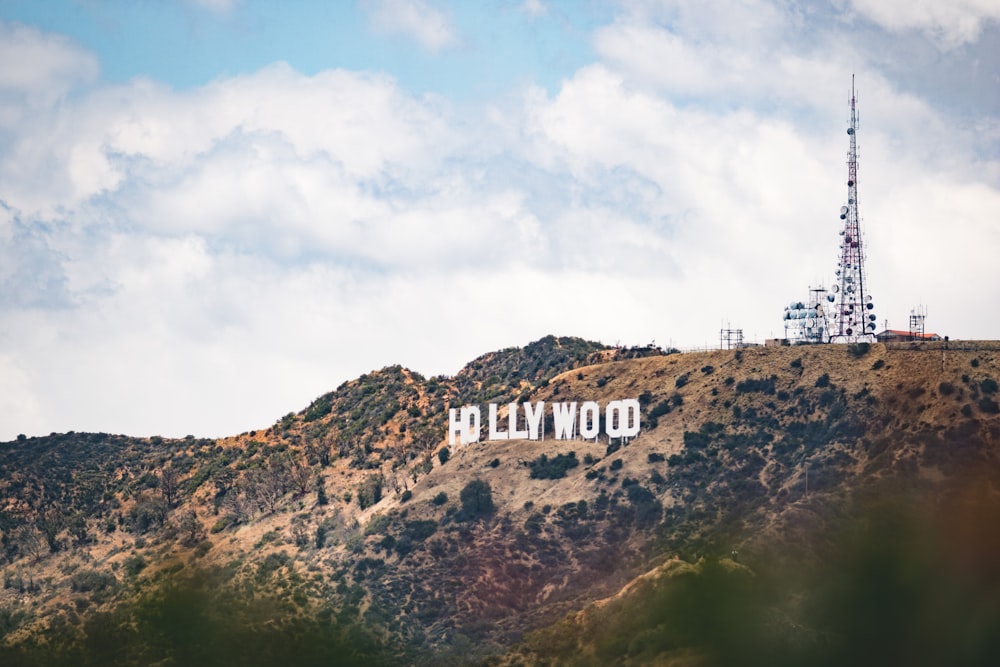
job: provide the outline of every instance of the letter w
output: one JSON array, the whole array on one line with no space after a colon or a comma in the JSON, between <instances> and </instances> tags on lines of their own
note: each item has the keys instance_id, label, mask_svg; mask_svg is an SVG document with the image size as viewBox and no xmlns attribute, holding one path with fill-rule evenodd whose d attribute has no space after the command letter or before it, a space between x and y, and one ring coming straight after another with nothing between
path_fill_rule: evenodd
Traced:
<instances>
[{"instance_id":1,"label":"letter w","mask_svg":"<svg viewBox=\"0 0 1000 667\"><path fill-rule=\"evenodd\" d=\"M553 403L553 416L555 435L556 440L566 440L573 439L575 435L576 409L577 402L569 403Z\"/></svg>"}]
</instances>

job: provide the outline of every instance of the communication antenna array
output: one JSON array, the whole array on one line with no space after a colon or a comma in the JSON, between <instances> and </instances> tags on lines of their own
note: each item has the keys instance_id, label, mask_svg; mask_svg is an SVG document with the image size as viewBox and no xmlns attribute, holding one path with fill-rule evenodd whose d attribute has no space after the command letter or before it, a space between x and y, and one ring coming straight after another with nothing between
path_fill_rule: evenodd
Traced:
<instances>
[{"instance_id":1,"label":"communication antenna array","mask_svg":"<svg viewBox=\"0 0 1000 667\"><path fill-rule=\"evenodd\" d=\"M926 306L919 306L911 311L909 321L909 331L911 340L919 340L925 338L925 322L927 314Z\"/></svg>"},{"instance_id":2,"label":"communication antenna array","mask_svg":"<svg viewBox=\"0 0 1000 667\"><path fill-rule=\"evenodd\" d=\"M858 204L858 156L857 145L858 117L853 75L850 102L850 125L847 131L849 138L847 194L847 204L840 207L839 216L843 226L840 230L840 252L835 281L826 297L830 316L829 342L874 342L877 318L874 312L874 304L868 288L864 262L864 252Z\"/></svg>"}]
</instances>

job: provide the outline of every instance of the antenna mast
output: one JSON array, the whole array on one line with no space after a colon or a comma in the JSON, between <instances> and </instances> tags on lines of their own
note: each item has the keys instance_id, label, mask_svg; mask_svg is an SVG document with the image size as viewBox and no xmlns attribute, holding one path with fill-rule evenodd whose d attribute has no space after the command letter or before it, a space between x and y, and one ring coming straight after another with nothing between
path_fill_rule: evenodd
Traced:
<instances>
[{"instance_id":1,"label":"antenna mast","mask_svg":"<svg viewBox=\"0 0 1000 667\"><path fill-rule=\"evenodd\" d=\"M840 208L840 219L845 222L841 231L840 254L835 282L826 298L833 305L830 332L830 342L873 342L876 323L872 298L869 294L864 266L863 244L858 207L857 144L858 117L853 74L850 102L850 125L847 131L849 138L848 167L848 203Z\"/></svg>"}]
</instances>

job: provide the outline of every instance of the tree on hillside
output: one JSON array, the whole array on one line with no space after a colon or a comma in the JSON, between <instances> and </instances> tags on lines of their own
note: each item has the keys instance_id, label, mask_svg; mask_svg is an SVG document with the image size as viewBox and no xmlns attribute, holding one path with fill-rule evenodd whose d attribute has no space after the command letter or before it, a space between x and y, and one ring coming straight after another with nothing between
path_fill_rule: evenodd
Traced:
<instances>
[{"instance_id":1,"label":"tree on hillside","mask_svg":"<svg viewBox=\"0 0 1000 667\"><path fill-rule=\"evenodd\" d=\"M48 545L41 531L33 526L22 526L15 535L16 542L21 553L33 562L37 562L49 552Z\"/></svg>"},{"instance_id":2,"label":"tree on hillside","mask_svg":"<svg viewBox=\"0 0 1000 667\"><path fill-rule=\"evenodd\" d=\"M62 545L56 536L62 531L66 524L66 518L64 512L56 508L52 508L38 515L35 522L37 527L43 534L50 551L54 553L58 552Z\"/></svg>"},{"instance_id":3,"label":"tree on hillside","mask_svg":"<svg viewBox=\"0 0 1000 667\"><path fill-rule=\"evenodd\" d=\"M173 468L168 466L164 468L160 475L159 482L159 487L168 508L173 508L176 502L179 485L179 476Z\"/></svg>"},{"instance_id":4,"label":"tree on hillside","mask_svg":"<svg viewBox=\"0 0 1000 667\"><path fill-rule=\"evenodd\" d=\"M357 497L359 505L363 510L381 501L385 480L381 472L380 472L368 474L363 480L359 486L357 492Z\"/></svg>"},{"instance_id":5,"label":"tree on hillside","mask_svg":"<svg viewBox=\"0 0 1000 667\"><path fill-rule=\"evenodd\" d=\"M310 483L313 479L312 472L308 466L294 460L290 460L289 465L289 472L290 482L297 495L305 495L309 490Z\"/></svg>"},{"instance_id":6,"label":"tree on hillside","mask_svg":"<svg viewBox=\"0 0 1000 667\"><path fill-rule=\"evenodd\" d=\"M175 524L181 536L182 545L189 547L193 547L204 538L204 530L196 514L193 510L188 509L181 512L175 519Z\"/></svg>"},{"instance_id":7,"label":"tree on hillside","mask_svg":"<svg viewBox=\"0 0 1000 667\"><path fill-rule=\"evenodd\" d=\"M465 485L459 494L462 506L462 512L468 520L491 514L494 510L491 488L488 482L480 479L474 479Z\"/></svg>"}]
</instances>

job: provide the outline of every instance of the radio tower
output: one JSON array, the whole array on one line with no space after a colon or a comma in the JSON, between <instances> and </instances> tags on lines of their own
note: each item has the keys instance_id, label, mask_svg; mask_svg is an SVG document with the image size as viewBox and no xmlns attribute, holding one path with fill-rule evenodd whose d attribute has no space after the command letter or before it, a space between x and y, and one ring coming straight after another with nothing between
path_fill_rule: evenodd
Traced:
<instances>
[{"instance_id":1,"label":"radio tower","mask_svg":"<svg viewBox=\"0 0 1000 667\"><path fill-rule=\"evenodd\" d=\"M864 266L864 255L858 208L857 153L857 140L858 118L853 74L850 104L850 126L847 131L849 137L848 168L848 203L840 208L840 219L844 221L841 232L840 255L835 281L826 299L832 304L832 315L829 329L831 342L873 342L876 323L872 298L869 293Z\"/></svg>"}]
</instances>

